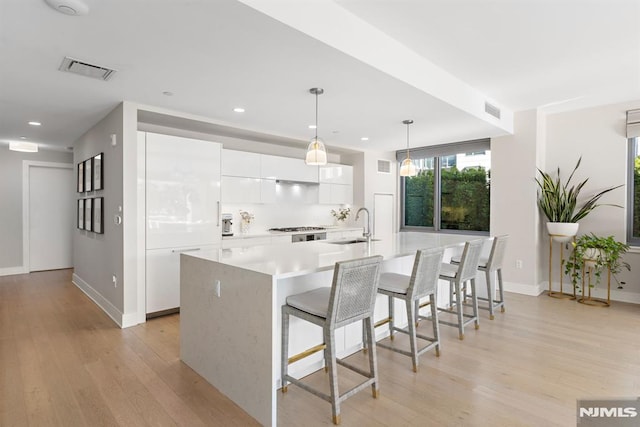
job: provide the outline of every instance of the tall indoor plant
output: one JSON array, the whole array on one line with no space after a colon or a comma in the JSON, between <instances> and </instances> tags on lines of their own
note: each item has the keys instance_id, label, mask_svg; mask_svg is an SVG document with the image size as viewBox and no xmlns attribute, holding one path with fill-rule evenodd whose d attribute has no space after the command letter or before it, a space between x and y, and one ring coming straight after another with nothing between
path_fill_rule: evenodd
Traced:
<instances>
[{"instance_id":1,"label":"tall indoor plant","mask_svg":"<svg viewBox=\"0 0 640 427\"><path fill-rule=\"evenodd\" d=\"M539 169L540 178L535 177L538 185L538 205L548 220L547 227L549 234L554 236L555 241L567 241L577 234L579 221L586 216L597 207L602 205L597 203L603 195L622 186L620 185L608 188L597 193L579 205L578 198L582 189L588 181L588 178L575 185L571 184L572 179L581 162L582 157L580 157L566 182L562 182L559 166L555 177Z\"/></svg>"}]
</instances>

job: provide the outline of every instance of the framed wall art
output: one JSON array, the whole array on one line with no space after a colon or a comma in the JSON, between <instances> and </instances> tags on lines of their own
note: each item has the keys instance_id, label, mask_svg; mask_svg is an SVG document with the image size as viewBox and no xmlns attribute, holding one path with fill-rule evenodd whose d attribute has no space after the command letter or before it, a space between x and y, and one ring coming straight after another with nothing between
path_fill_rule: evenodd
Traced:
<instances>
[{"instance_id":1,"label":"framed wall art","mask_svg":"<svg viewBox=\"0 0 640 427\"><path fill-rule=\"evenodd\" d=\"M104 188L103 185L103 152L93 157L93 190L101 190Z\"/></svg>"},{"instance_id":2,"label":"framed wall art","mask_svg":"<svg viewBox=\"0 0 640 427\"><path fill-rule=\"evenodd\" d=\"M101 197L91 199L92 201L93 223L93 230L95 233L102 234L104 233L103 226L103 198Z\"/></svg>"},{"instance_id":3,"label":"framed wall art","mask_svg":"<svg viewBox=\"0 0 640 427\"><path fill-rule=\"evenodd\" d=\"M93 221L92 208L92 199L84 199L84 216L85 224L84 229L87 231L93 231L92 225Z\"/></svg>"},{"instance_id":4,"label":"framed wall art","mask_svg":"<svg viewBox=\"0 0 640 427\"><path fill-rule=\"evenodd\" d=\"M84 161L84 192L93 191L93 185L92 187L93 179L93 175L92 168L93 158L91 158Z\"/></svg>"},{"instance_id":5,"label":"framed wall art","mask_svg":"<svg viewBox=\"0 0 640 427\"><path fill-rule=\"evenodd\" d=\"M84 192L84 162L79 162L77 166L77 192L80 193Z\"/></svg>"},{"instance_id":6,"label":"framed wall art","mask_svg":"<svg viewBox=\"0 0 640 427\"><path fill-rule=\"evenodd\" d=\"M81 199L77 200L77 228L81 230L83 230L85 225L84 214L84 199Z\"/></svg>"}]
</instances>

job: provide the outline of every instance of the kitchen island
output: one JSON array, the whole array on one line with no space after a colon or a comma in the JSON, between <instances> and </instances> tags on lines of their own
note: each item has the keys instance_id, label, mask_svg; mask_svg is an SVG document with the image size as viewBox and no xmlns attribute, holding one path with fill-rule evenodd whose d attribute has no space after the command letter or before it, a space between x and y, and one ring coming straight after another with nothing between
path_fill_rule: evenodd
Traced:
<instances>
[{"instance_id":1,"label":"kitchen island","mask_svg":"<svg viewBox=\"0 0 640 427\"><path fill-rule=\"evenodd\" d=\"M180 352L183 361L264 425L276 425L276 393L280 380L280 310L287 296L323 286L330 286L335 262L375 255L383 255L383 271L410 272L415 253L418 249L435 247L452 248L460 247L464 242L479 237L462 235L402 232L379 241L345 244L322 241L215 250L181 255L181 279ZM321 329L305 322L295 322L293 318L290 327L290 354L295 354L322 342ZM361 329L355 324L338 330L336 336L338 357L343 357L361 349ZM301 377L322 367L322 354L318 353L291 366L290 374ZM383 309L387 304L376 304Z\"/></svg>"}]
</instances>

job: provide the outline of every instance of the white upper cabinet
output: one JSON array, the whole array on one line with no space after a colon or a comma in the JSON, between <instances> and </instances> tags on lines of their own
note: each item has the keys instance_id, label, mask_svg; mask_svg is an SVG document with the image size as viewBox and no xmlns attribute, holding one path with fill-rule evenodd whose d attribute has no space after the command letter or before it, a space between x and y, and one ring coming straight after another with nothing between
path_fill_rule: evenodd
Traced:
<instances>
[{"instance_id":1,"label":"white upper cabinet","mask_svg":"<svg viewBox=\"0 0 640 427\"><path fill-rule=\"evenodd\" d=\"M243 177L252 178L260 178L261 155L256 153L222 149L222 175L225 176Z\"/></svg>"},{"instance_id":2,"label":"white upper cabinet","mask_svg":"<svg viewBox=\"0 0 640 427\"><path fill-rule=\"evenodd\" d=\"M337 184L352 185L353 179L353 167L348 165L334 164L329 163L325 166L319 166L319 183L328 183Z\"/></svg>"},{"instance_id":3,"label":"white upper cabinet","mask_svg":"<svg viewBox=\"0 0 640 427\"><path fill-rule=\"evenodd\" d=\"M305 164L304 160L292 158L267 155L261 155L261 178L298 182L317 183L319 182L317 166L309 166Z\"/></svg>"}]
</instances>

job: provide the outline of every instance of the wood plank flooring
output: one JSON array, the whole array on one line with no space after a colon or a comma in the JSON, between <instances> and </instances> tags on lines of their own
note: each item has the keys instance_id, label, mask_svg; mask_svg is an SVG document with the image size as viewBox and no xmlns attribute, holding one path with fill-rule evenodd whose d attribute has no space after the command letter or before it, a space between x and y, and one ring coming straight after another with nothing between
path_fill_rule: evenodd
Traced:
<instances>
[{"instance_id":1,"label":"wood plank flooring","mask_svg":"<svg viewBox=\"0 0 640 427\"><path fill-rule=\"evenodd\" d=\"M486 311L481 311L481 329L468 328L464 342L458 340L455 328L442 326L442 355L437 359L432 351L421 357L419 373L412 373L410 358L378 347L381 397L373 399L369 391L359 393L342 404L342 425L347 426L487 426L574 426L576 422L576 398L640 397L640 306L614 302L611 308L588 307L571 301L507 294L507 311L489 322ZM0 426L183 426L256 425L255 421L179 360L179 315L156 318L143 325L121 330L71 282L71 270L0 277ZM292 385L287 394L278 393L279 426L331 425L330 404ZM327 386L327 375L319 371L306 379L319 386ZM341 370L341 387L346 387L355 379ZM366 363L362 353L349 357L353 363ZM407 345L405 338L400 335L393 345ZM419 326L429 331L428 321Z\"/></svg>"}]
</instances>

